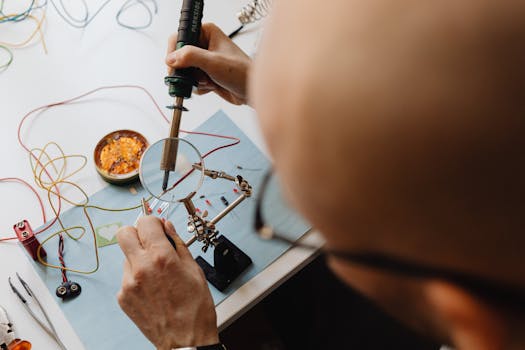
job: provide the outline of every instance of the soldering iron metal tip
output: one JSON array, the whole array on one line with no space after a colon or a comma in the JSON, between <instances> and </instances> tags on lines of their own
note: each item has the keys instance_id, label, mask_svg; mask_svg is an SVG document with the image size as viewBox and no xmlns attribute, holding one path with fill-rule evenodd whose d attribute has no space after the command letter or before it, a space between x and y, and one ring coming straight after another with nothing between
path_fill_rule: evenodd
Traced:
<instances>
[{"instance_id":1,"label":"soldering iron metal tip","mask_svg":"<svg viewBox=\"0 0 525 350\"><path fill-rule=\"evenodd\" d=\"M163 191L166 191L168 185L169 175L170 170L169 172L169 170L165 170L163 179L162 188Z\"/></svg>"}]
</instances>

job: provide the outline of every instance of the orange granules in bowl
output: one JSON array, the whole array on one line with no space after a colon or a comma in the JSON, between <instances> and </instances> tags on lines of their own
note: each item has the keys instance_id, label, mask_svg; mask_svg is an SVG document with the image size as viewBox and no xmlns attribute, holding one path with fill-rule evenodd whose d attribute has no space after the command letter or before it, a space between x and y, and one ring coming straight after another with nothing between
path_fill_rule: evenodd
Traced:
<instances>
[{"instance_id":1,"label":"orange granules in bowl","mask_svg":"<svg viewBox=\"0 0 525 350\"><path fill-rule=\"evenodd\" d=\"M138 169L141 157L146 147L144 143L135 136L135 137L124 136L108 140L106 144L102 149L100 153L100 163L101 169L106 171L110 174L125 174Z\"/></svg>"},{"instance_id":2,"label":"orange granules in bowl","mask_svg":"<svg viewBox=\"0 0 525 350\"><path fill-rule=\"evenodd\" d=\"M94 154L94 158L97 170L102 177L108 182L116 184L123 184L135 181L138 177L140 162L142 156L148 146L147 140L140 134L134 131L128 130L118 130L107 135L100 140L95 149Z\"/></svg>"}]
</instances>

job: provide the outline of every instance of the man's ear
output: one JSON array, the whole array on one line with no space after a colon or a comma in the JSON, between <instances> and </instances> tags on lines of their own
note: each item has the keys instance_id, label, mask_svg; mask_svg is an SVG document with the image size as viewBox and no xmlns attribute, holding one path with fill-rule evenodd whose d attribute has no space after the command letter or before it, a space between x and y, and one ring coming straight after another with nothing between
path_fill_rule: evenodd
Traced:
<instances>
[{"instance_id":1,"label":"man's ear","mask_svg":"<svg viewBox=\"0 0 525 350\"><path fill-rule=\"evenodd\" d=\"M444 329L456 350L501 350L506 348L508 333L506 327L506 323L503 315L494 308L466 290L448 282L436 281L426 283L424 290L427 301L436 320Z\"/></svg>"}]
</instances>

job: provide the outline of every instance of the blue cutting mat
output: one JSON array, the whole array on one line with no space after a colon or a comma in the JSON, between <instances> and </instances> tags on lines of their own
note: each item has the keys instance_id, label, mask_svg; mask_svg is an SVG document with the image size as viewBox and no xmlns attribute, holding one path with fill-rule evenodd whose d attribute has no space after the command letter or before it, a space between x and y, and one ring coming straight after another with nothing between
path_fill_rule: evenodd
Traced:
<instances>
[{"instance_id":1,"label":"blue cutting mat","mask_svg":"<svg viewBox=\"0 0 525 350\"><path fill-rule=\"evenodd\" d=\"M246 200L235 209L233 215L229 215L220 221L217 226L218 230L251 257L253 263L225 292L220 292L210 285L210 289L216 305L260 272L286 251L290 246L280 242L259 240L253 229L254 207L262 177L270 164L263 154L231 120L224 112L219 111L195 130L238 137L241 141L239 145L219 151L209 156L205 161L206 167L210 169L221 170L233 175L240 174L248 180L254 189L254 196ZM68 302L57 301L69 321L88 350L103 349L154 349L152 345L119 308L116 298L116 294L120 287L122 273L123 255L118 245L109 245L99 249L100 255L100 268L96 273L88 276L69 273L69 278L82 286L82 294L77 298ZM233 191L234 185L226 180L206 178L195 199L196 206L209 211L211 217L224 208L219 196L224 196L231 202L238 196ZM95 266L93 250L93 240L89 230L80 242L75 242L65 237L65 262L71 268L89 270ZM90 196L90 203L111 208L129 207L139 204L141 196L146 196L144 189L138 188L138 195L132 195L126 187L109 186ZM125 212L107 212L89 209L95 227L116 223L132 226L141 211L137 210ZM169 217L184 240L188 238L186 218L187 214L182 205L170 208ZM287 222L290 232L297 232L297 239L309 229L306 224L295 219L285 211L280 209L271 214L277 220ZM35 269L53 295L61 279L59 270L45 268L38 264L34 264ZM217 146L225 144L228 140L192 135L185 138L194 144L203 154ZM89 226L81 208L73 208L61 214L61 218L66 226ZM213 248L203 255L199 242L189 247L194 257L201 255L213 265ZM48 255L48 262L58 264L56 250L58 239L46 244ZM59 230L57 224L39 237L41 241L50 234ZM202 194L212 201L212 208L198 197ZM237 170L237 165L241 166L248 170ZM277 197L268 192L269 198Z\"/></svg>"}]
</instances>

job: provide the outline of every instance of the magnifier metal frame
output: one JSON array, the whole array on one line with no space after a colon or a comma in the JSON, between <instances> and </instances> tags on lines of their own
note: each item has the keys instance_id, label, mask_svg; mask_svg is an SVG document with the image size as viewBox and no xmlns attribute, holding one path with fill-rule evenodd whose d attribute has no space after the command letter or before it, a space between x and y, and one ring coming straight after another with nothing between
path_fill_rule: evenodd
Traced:
<instances>
[{"instance_id":1,"label":"magnifier metal frame","mask_svg":"<svg viewBox=\"0 0 525 350\"><path fill-rule=\"evenodd\" d=\"M147 157L148 152L150 152L156 146L160 145L162 148L164 144L169 139L188 144L196 153L200 161L199 165L201 166L200 169L194 166L193 165L196 163L192 163L192 168L189 172L181 177L178 181L182 182L184 181L184 177L195 171L200 171L200 177L196 187L191 191L186 192L189 193L195 193L199 190L203 183L205 175L204 169L205 169L204 159L201 154L195 146L190 142L184 139L180 138L165 138L157 141L150 145L146 150L142 156L140 163L139 170L139 177L142 185L146 190L150 194L155 198L161 201L166 202L182 202L186 197L187 199L187 194L175 200L169 200L166 198L162 198L165 194L179 185L181 184L176 182L176 185L169 188L165 191L160 191L160 195L154 194L147 184L144 177L143 170L144 169L143 165L144 161ZM159 156L158 160L159 168L159 172L164 172L160 168L161 157ZM161 187L159 184L159 190Z\"/></svg>"}]
</instances>

